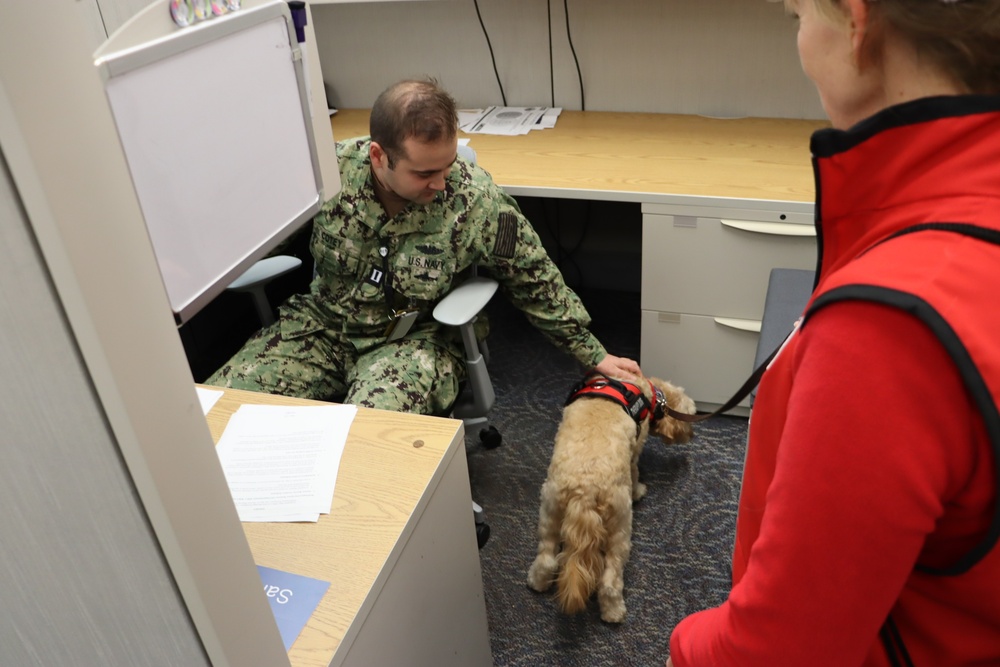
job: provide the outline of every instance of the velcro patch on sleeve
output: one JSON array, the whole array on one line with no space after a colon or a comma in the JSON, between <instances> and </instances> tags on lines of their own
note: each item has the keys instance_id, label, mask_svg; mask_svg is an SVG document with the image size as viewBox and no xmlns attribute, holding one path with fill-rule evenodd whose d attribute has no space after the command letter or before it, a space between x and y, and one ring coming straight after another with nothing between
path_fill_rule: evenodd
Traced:
<instances>
[{"instance_id":1,"label":"velcro patch on sleeve","mask_svg":"<svg viewBox=\"0 0 1000 667\"><path fill-rule=\"evenodd\" d=\"M502 258L509 259L514 257L517 241L517 221L516 217L513 213L505 212L499 215L497 236L493 250L494 255Z\"/></svg>"}]
</instances>

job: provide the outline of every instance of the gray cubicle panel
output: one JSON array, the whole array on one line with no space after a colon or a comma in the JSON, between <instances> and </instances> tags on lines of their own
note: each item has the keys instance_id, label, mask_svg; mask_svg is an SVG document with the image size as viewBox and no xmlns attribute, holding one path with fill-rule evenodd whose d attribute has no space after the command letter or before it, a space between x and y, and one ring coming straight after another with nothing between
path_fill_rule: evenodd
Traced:
<instances>
[{"instance_id":1,"label":"gray cubicle panel","mask_svg":"<svg viewBox=\"0 0 1000 667\"><path fill-rule=\"evenodd\" d=\"M798 269L775 268L770 271L760 332L754 363L755 369L765 362L768 358L784 341L792 331L797 320L801 317L811 295L814 284L815 271ZM756 398L757 386L751 391L751 400Z\"/></svg>"},{"instance_id":2,"label":"gray cubicle panel","mask_svg":"<svg viewBox=\"0 0 1000 667\"><path fill-rule=\"evenodd\" d=\"M170 308L82 21L71 0L5 4L0 25L0 370L0 437L5 459L0 471L0 526L4 547L0 578L5 600L0 611L0 665L159 665L269 667L289 664L209 433Z\"/></svg>"},{"instance_id":3,"label":"gray cubicle panel","mask_svg":"<svg viewBox=\"0 0 1000 667\"><path fill-rule=\"evenodd\" d=\"M95 54L95 63L105 81L106 92L169 299L178 323L185 322L256 261L312 217L322 203L323 187L315 143L303 60L287 3L282 0L246 0L242 8L181 29L171 21L166 1L159 0L145 9L109 38Z\"/></svg>"}]
</instances>

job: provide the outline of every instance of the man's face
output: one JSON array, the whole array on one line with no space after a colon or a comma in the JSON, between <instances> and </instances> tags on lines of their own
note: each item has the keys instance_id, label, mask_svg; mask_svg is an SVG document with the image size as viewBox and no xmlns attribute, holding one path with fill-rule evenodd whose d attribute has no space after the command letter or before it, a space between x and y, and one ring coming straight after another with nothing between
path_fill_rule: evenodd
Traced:
<instances>
[{"instance_id":1,"label":"man's face","mask_svg":"<svg viewBox=\"0 0 1000 667\"><path fill-rule=\"evenodd\" d=\"M445 189L445 181L457 156L457 136L434 142L427 143L411 138L404 141L405 156L397 159L393 168L388 167L388 157L377 143L372 144L372 163L375 173L381 184L399 199L427 205Z\"/></svg>"}]
</instances>

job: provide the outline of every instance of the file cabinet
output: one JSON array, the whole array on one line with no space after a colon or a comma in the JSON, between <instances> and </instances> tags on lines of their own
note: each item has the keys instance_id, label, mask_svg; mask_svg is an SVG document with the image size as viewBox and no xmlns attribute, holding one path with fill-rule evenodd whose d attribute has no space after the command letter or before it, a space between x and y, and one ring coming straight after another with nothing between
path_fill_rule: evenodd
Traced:
<instances>
[{"instance_id":1,"label":"file cabinet","mask_svg":"<svg viewBox=\"0 0 1000 667\"><path fill-rule=\"evenodd\" d=\"M701 410L714 410L732 396L752 372L769 274L773 267L815 269L816 243L812 204L798 202L720 201L700 206L648 203L643 205L641 363L644 373L667 379L685 388ZM749 398L730 414L748 414Z\"/></svg>"}]
</instances>

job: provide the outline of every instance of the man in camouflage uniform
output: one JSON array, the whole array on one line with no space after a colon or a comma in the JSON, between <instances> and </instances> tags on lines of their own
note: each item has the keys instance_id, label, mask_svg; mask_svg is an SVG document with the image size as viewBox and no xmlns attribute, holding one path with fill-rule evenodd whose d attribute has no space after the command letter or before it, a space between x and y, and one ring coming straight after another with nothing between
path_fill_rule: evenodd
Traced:
<instances>
[{"instance_id":1,"label":"man in camouflage uniform","mask_svg":"<svg viewBox=\"0 0 1000 667\"><path fill-rule=\"evenodd\" d=\"M431 316L432 307L478 265L499 282L502 292L545 336L588 368L609 374L640 371L635 361L610 355L588 330L589 316L577 295L567 287L533 229L512 198L497 186L483 169L457 157L457 114L454 100L432 81L403 81L382 92L372 108L370 135L337 143L342 191L325 204L314 220L311 248L317 271L308 294L292 296L280 309L279 321L261 330L222 368L207 380L208 384L352 404L397 411L444 415L456 398L464 370L461 340L454 329L438 324ZM407 312L417 312L406 335L396 339L386 331Z\"/></svg>"}]
</instances>

